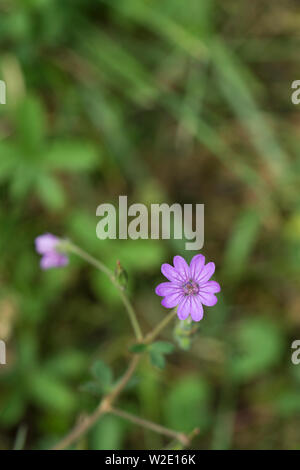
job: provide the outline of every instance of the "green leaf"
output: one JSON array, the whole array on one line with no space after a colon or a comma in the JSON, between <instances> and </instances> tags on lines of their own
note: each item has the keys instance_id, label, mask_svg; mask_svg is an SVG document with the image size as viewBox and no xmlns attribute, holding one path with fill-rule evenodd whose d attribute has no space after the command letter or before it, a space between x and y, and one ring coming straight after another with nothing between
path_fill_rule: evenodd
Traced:
<instances>
[{"instance_id":1,"label":"green leaf","mask_svg":"<svg viewBox=\"0 0 300 470\"><path fill-rule=\"evenodd\" d=\"M14 145L6 141L0 141L0 156L1 154L0 163L0 180L1 182L5 180L10 177L13 177L14 171L16 166L18 155L17 151Z\"/></svg>"},{"instance_id":2,"label":"green leaf","mask_svg":"<svg viewBox=\"0 0 300 470\"><path fill-rule=\"evenodd\" d=\"M232 359L231 364L231 373L235 379L241 382L248 380L268 370L279 362L281 356L283 351L283 339L282 334L278 326L268 319L260 318L251 318L243 320L235 335L235 341L237 350Z\"/></svg>"},{"instance_id":3,"label":"green leaf","mask_svg":"<svg viewBox=\"0 0 300 470\"><path fill-rule=\"evenodd\" d=\"M85 370L86 366L86 358L81 352L74 350L62 352L59 355L55 356L48 360L45 366L47 370L60 377L71 378L76 378Z\"/></svg>"},{"instance_id":4,"label":"green leaf","mask_svg":"<svg viewBox=\"0 0 300 470\"><path fill-rule=\"evenodd\" d=\"M246 270L248 265L248 260L252 252L258 236L261 225L261 216L259 212L250 208L250 209L242 211L235 224L225 252L223 274L238 281Z\"/></svg>"},{"instance_id":5,"label":"green leaf","mask_svg":"<svg viewBox=\"0 0 300 470\"><path fill-rule=\"evenodd\" d=\"M158 353L165 354L169 354L173 352L175 348L173 344L169 342L161 341L160 341L153 343L150 347L151 351L154 351Z\"/></svg>"},{"instance_id":6,"label":"green leaf","mask_svg":"<svg viewBox=\"0 0 300 470\"><path fill-rule=\"evenodd\" d=\"M98 360L92 365L91 369L91 373L94 378L99 382L103 391L107 391L110 387L112 383L113 378L111 369L104 362L100 360Z\"/></svg>"},{"instance_id":7,"label":"green leaf","mask_svg":"<svg viewBox=\"0 0 300 470\"><path fill-rule=\"evenodd\" d=\"M149 350L150 360L153 365L158 368L163 369L164 368L166 363L164 355L166 354L170 354L174 350L174 346L172 343L161 341L159 341L154 343L149 346Z\"/></svg>"},{"instance_id":8,"label":"green leaf","mask_svg":"<svg viewBox=\"0 0 300 470\"><path fill-rule=\"evenodd\" d=\"M46 410L49 409L64 413L68 413L73 411L76 404L75 396L71 391L61 380L45 371L38 371L30 376L30 380L28 380L28 390L35 404L37 404Z\"/></svg>"},{"instance_id":9,"label":"green leaf","mask_svg":"<svg viewBox=\"0 0 300 470\"><path fill-rule=\"evenodd\" d=\"M289 390L285 388L275 402L275 406L278 413L283 417L287 418L292 417L299 414L300 410L300 406L299 393L298 389Z\"/></svg>"},{"instance_id":10,"label":"green leaf","mask_svg":"<svg viewBox=\"0 0 300 470\"><path fill-rule=\"evenodd\" d=\"M188 376L180 379L179 381L172 385L170 392L166 395L165 400L164 407L167 426L179 431L189 432L195 428L199 428L203 432L209 423L211 408L211 392L208 383L202 378L198 376Z\"/></svg>"},{"instance_id":11,"label":"green leaf","mask_svg":"<svg viewBox=\"0 0 300 470\"><path fill-rule=\"evenodd\" d=\"M150 350L150 360L153 366L163 369L164 368L166 363L165 360L164 356L160 353L154 350Z\"/></svg>"},{"instance_id":12,"label":"green leaf","mask_svg":"<svg viewBox=\"0 0 300 470\"><path fill-rule=\"evenodd\" d=\"M130 346L129 351L135 354L139 354L142 353L147 350L148 346L148 345L140 343L133 344L135 345Z\"/></svg>"},{"instance_id":13,"label":"green leaf","mask_svg":"<svg viewBox=\"0 0 300 470\"><path fill-rule=\"evenodd\" d=\"M125 420L120 420L119 418L112 415L107 414L94 426L89 436L89 448L95 450L111 450L122 449L122 443L126 436L125 432L128 425Z\"/></svg>"},{"instance_id":14,"label":"green leaf","mask_svg":"<svg viewBox=\"0 0 300 470\"><path fill-rule=\"evenodd\" d=\"M47 167L58 170L69 171L80 171L89 170L95 167L95 165L99 163L100 159L95 147L91 144L73 140L75 141L62 141L53 143L46 155L46 163Z\"/></svg>"},{"instance_id":15,"label":"green leaf","mask_svg":"<svg viewBox=\"0 0 300 470\"><path fill-rule=\"evenodd\" d=\"M21 420L26 409L26 398L23 390L16 388L6 397L4 395L0 408L0 421L2 426L6 426L10 427L17 424Z\"/></svg>"},{"instance_id":16,"label":"green leaf","mask_svg":"<svg viewBox=\"0 0 300 470\"><path fill-rule=\"evenodd\" d=\"M102 390L100 385L99 382L97 382L89 381L80 386L80 391L89 393L97 396L102 395Z\"/></svg>"},{"instance_id":17,"label":"green leaf","mask_svg":"<svg viewBox=\"0 0 300 470\"><path fill-rule=\"evenodd\" d=\"M37 171L31 165L27 165L26 162L19 161L14 170L13 178L10 181L10 192L13 198L16 199L24 198L29 192L34 184L38 179Z\"/></svg>"},{"instance_id":18,"label":"green leaf","mask_svg":"<svg viewBox=\"0 0 300 470\"><path fill-rule=\"evenodd\" d=\"M24 151L29 158L35 158L37 153L41 150L46 131L46 125L45 114L41 102L35 96L26 96L24 100L19 104L16 114L17 137L20 148Z\"/></svg>"},{"instance_id":19,"label":"green leaf","mask_svg":"<svg viewBox=\"0 0 300 470\"><path fill-rule=\"evenodd\" d=\"M65 195L61 185L52 175L43 174L37 181L37 190L42 203L50 210L59 210L63 208L65 204Z\"/></svg>"}]
</instances>

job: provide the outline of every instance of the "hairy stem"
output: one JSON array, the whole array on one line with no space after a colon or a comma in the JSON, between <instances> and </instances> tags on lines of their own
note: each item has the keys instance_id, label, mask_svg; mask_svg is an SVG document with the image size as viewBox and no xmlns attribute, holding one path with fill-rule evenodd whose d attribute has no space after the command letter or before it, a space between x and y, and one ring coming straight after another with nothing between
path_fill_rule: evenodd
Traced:
<instances>
[{"instance_id":1,"label":"hairy stem","mask_svg":"<svg viewBox=\"0 0 300 470\"><path fill-rule=\"evenodd\" d=\"M182 450L184 449L191 444L192 441L200 432L199 428L194 428L189 434L185 434L186 437L188 441L188 444L183 444L182 442L180 447L177 445L175 448L176 443L174 440L174 439L163 449L166 450Z\"/></svg>"},{"instance_id":2,"label":"hairy stem","mask_svg":"<svg viewBox=\"0 0 300 470\"><path fill-rule=\"evenodd\" d=\"M139 362L140 358L139 356L134 356L131 361L125 373L121 379L116 385L114 389L107 395L102 399L99 405L93 413L85 418L81 421L71 430L69 434L62 439L58 444L53 447L53 450L61 450L65 449L71 445L75 442L81 437L97 422L102 415L111 411L112 404L123 390L132 376Z\"/></svg>"},{"instance_id":3,"label":"hairy stem","mask_svg":"<svg viewBox=\"0 0 300 470\"><path fill-rule=\"evenodd\" d=\"M115 401L122 392L135 371L142 355L134 355L126 371L120 381L117 383L112 391L102 399L99 405L94 412L76 425L71 432L56 445L52 450L61 450L67 448L75 442L89 430L98 420L103 414L117 410L111 407ZM176 316L176 309L170 312L162 321L162 322L147 335L144 341L145 344L150 344L169 323ZM175 437L182 443L185 439L185 446L188 438L181 433L177 433L176 431L167 430L169 436ZM151 422L151 429L160 432L166 434L166 428ZM146 420L141 420L138 418L140 425L145 424Z\"/></svg>"},{"instance_id":4,"label":"hairy stem","mask_svg":"<svg viewBox=\"0 0 300 470\"><path fill-rule=\"evenodd\" d=\"M116 408L111 408L110 411L111 413L129 421L142 427L146 428L155 432L172 438L177 440L185 446L188 446L190 441L188 437L184 433L178 432L147 420L146 420L134 415Z\"/></svg>"},{"instance_id":5,"label":"hairy stem","mask_svg":"<svg viewBox=\"0 0 300 470\"><path fill-rule=\"evenodd\" d=\"M172 320L176 315L177 314L177 310L176 308L170 312L151 332L147 334L143 342L146 344L149 344L153 342L160 333Z\"/></svg>"},{"instance_id":6,"label":"hairy stem","mask_svg":"<svg viewBox=\"0 0 300 470\"><path fill-rule=\"evenodd\" d=\"M108 268L101 262L77 246L72 243L68 241L63 241L61 244L61 249L64 251L68 251L73 253L77 255L98 269L106 275L117 289L118 289L120 297L126 309L131 323L136 337L138 341L142 341L143 335L135 312L130 301L115 277L113 272Z\"/></svg>"},{"instance_id":7,"label":"hairy stem","mask_svg":"<svg viewBox=\"0 0 300 470\"><path fill-rule=\"evenodd\" d=\"M131 421L165 435L175 438L183 445L188 445L189 439L185 434L177 432L143 419L139 418L117 409L112 406L115 401L122 392L135 371L142 355L134 355L126 371L121 379L115 386L112 391L103 398L94 412L80 421L57 445L53 447L53 450L61 450L70 446L86 433L99 419L103 414L111 412ZM70 252L74 253L101 271L108 277L118 290L121 298L126 308L133 328L138 341L145 344L150 344L170 322L176 316L176 309L172 310L144 339L134 310L129 300L121 287L118 283L112 271L101 262L77 246L68 241L63 241L60 245L61 251Z\"/></svg>"}]
</instances>

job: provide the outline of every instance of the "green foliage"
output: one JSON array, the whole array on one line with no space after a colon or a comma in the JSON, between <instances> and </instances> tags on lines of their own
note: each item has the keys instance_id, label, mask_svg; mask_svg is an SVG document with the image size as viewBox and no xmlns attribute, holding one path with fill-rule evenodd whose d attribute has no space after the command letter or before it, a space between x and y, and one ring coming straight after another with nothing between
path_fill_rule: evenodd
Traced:
<instances>
[{"instance_id":1,"label":"green foliage","mask_svg":"<svg viewBox=\"0 0 300 470\"><path fill-rule=\"evenodd\" d=\"M151 364L156 367L160 369L164 369L166 364L166 361L164 355L159 352L155 350L150 350L149 353Z\"/></svg>"},{"instance_id":2,"label":"green foliage","mask_svg":"<svg viewBox=\"0 0 300 470\"><path fill-rule=\"evenodd\" d=\"M51 357L47 362L47 368L57 375L61 377L65 377L69 379L75 378L85 369L87 362L87 358L79 351L71 350L67 351L67 350L56 356Z\"/></svg>"},{"instance_id":3,"label":"green foliage","mask_svg":"<svg viewBox=\"0 0 300 470\"><path fill-rule=\"evenodd\" d=\"M110 385L112 381L112 372L111 370L106 364L99 360L98 360L92 365L91 370L92 376L97 380L104 386L102 387L106 387Z\"/></svg>"},{"instance_id":4,"label":"green foliage","mask_svg":"<svg viewBox=\"0 0 300 470\"><path fill-rule=\"evenodd\" d=\"M189 350L191 347L194 334L198 331L198 327L195 323L191 322L189 318L186 320L178 320L175 325L174 330L174 338L180 348L184 350Z\"/></svg>"},{"instance_id":5,"label":"green foliage","mask_svg":"<svg viewBox=\"0 0 300 470\"><path fill-rule=\"evenodd\" d=\"M138 343L133 345L129 348L129 351L135 354L139 354L144 352L148 349L148 345L142 343Z\"/></svg>"},{"instance_id":6,"label":"green foliage","mask_svg":"<svg viewBox=\"0 0 300 470\"><path fill-rule=\"evenodd\" d=\"M166 362L165 355L172 353L174 350L174 345L171 343L163 341L159 341L152 343L149 347L149 353L151 364L160 369L164 369Z\"/></svg>"},{"instance_id":7,"label":"green foliage","mask_svg":"<svg viewBox=\"0 0 300 470\"><path fill-rule=\"evenodd\" d=\"M108 415L103 417L99 423L97 423L90 434L89 439L90 449L99 450L121 450L123 447L123 443L125 436L126 429L127 427L125 422L114 416Z\"/></svg>"},{"instance_id":8,"label":"green foliage","mask_svg":"<svg viewBox=\"0 0 300 470\"><path fill-rule=\"evenodd\" d=\"M0 141L0 149L3 161L0 168L1 172L0 180L9 181L11 196L18 201L33 191L48 210L62 210L66 203L65 192L61 183L54 172L59 171L65 171L74 172L92 170L100 163L93 143L84 143L77 139L67 141L60 139L48 142L45 113L41 103L36 97L27 96L18 106L11 119L14 127L16 136L14 142Z\"/></svg>"},{"instance_id":9,"label":"green foliage","mask_svg":"<svg viewBox=\"0 0 300 470\"><path fill-rule=\"evenodd\" d=\"M70 238L115 270L117 259L128 274L128 283L123 268L117 275L137 309L143 332L157 325L166 313L153 289L163 280L159 267L178 253L190 259L195 252L185 252L183 240L99 240L96 236L96 206L105 202L116 204L119 195L127 194L129 203L205 203L205 242L202 253L216 264L215 278L222 286L215 308L204 307L204 319L198 324L177 321L161 337L170 338L170 329L180 350L161 373L172 346L160 341L148 348L132 345L131 353L148 355L121 398L119 405L158 423L189 433L195 425L204 431L195 441L195 448L299 448L300 432L298 428L300 367L290 364L290 344L299 331L300 228L298 107L290 103L290 85L299 72L297 0L272 6L265 0L251 2L194 0L134 0L74 0L32 0L28 2L5 1L1 7L1 40L0 77L7 83L7 104L0 107L0 336L7 344L8 364L0 369L0 450L14 447L23 422L28 430L23 448L29 449L49 447L65 434L81 415L92 411L99 398L115 384L107 364L113 364L117 377L121 377L129 355L127 345L133 343L127 318L116 289L105 276L72 256L67 268L41 273L38 256L34 251L34 237L47 231ZM141 431L114 416L105 416L77 446L81 448L163 448L170 443L154 432ZM104 360L93 367L93 376L88 378L88 364L95 355Z\"/></svg>"},{"instance_id":10,"label":"green foliage","mask_svg":"<svg viewBox=\"0 0 300 470\"><path fill-rule=\"evenodd\" d=\"M167 394L165 398L165 412L167 424L174 429L189 432L195 428L200 428L202 433L208 425L210 419L211 405L211 396L209 384L202 378L198 376L189 376L181 378L177 383Z\"/></svg>"},{"instance_id":11,"label":"green foliage","mask_svg":"<svg viewBox=\"0 0 300 470\"><path fill-rule=\"evenodd\" d=\"M228 244L225 254L223 270L224 275L226 275L233 281L241 278L247 271L249 257L254 248L259 232L261 220L261 216L258 212L251 208L252 209L244 210L236 222L233 228L231 237Z\"/></svg>"},{"instance_id":12,"label":"green foliage","mask_svg":"<svg viewBox=\"0 0 300 470\"><path fill-rule=\"evenodd\" d=\"M173 344L169 342L163 341L159 341L152 343L150 347L150 350L162 354L169 354L173 352L174 350L175 349Z\"/></svg>"},{"instance_id":13,"label":"green foliage","mask_svg":"<svg viewBox=\"0 0 300 470\"><path fill-rule=\"evenodd\" d=\"M237 380L242 382L251 379L277 365L281 357L283 350L283 338L280 330L276 324L264 318L250 318L243 321L236 332L235 337L237 350L232 360L230 369L233 377Z\"/></svg>"},{"instance_id":14,"label":"green foliage","mask_svg":"<svg viewBox=\"0 0 300 470\"><path fill-rule=\"evenodd\" d=\"M145 352L149 352L149 357L152 365L160 369L164 368L166 364L165 355L170 354L174 351L174 345L171 343L163 341L158 341L148 345L140 343L135 344L129 348L130 352L137 354L141 354Z\"/></svg>"},{"instance_id":15,"label":"green foliage","mask_svg":"<svg viewBox=\"0 0 300 470\"><path fill-rule=\"evenodd\" d=\"M82 385L81 388L82 391L97 395L100 395L104 393L108 393L112 387L113 381L113 376L112 371L102 360L98 360L94 362L91 368L91 374L95 381L90 381Z\"/></svg>"},{"instance_id":16,"label":"green foliage","mask_svg":"<svg viewBox=\"0 0 300 470\"><path fill-rule=\"evenodd\" d=\"M36 374L32 374L28 383L28 392L33 400L38 406L58 412L68 413L74 409L76 402L76 398L72 393L62 382L46 372L39 372Z\"/></svg>"}]
</instances>

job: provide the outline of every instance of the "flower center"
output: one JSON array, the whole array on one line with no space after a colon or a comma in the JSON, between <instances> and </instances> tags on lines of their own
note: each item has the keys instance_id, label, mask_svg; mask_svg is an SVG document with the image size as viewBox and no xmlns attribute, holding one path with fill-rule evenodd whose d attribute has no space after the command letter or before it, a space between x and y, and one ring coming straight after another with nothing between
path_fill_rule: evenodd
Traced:
<instances>
[{"instance_id":1,"label":"flower center","mask_svg":"<svg viewBox=\"0 0 300 470\"><path fill-rule=\"evenodd\" d=\"M191 280L189 280L189 281L184 284L183 284L182 288L183 288L184 295L194 295L198 294L199 290L199 286L198 285L195 281Z\"/></svg>"}]
</instances>

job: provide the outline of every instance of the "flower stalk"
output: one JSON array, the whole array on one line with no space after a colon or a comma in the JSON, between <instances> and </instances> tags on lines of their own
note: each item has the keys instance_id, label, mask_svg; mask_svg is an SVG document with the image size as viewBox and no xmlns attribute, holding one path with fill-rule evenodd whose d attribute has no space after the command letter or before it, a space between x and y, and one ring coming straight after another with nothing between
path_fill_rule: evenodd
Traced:
<instances>
[{"instance_id":1,"label":"flower stalk","mask_svg":"<svg viewBox=\"0 0 300 470\"><path fill-rule=\"evenodd\" d=\"M63 450L70 446L86 433L105 413L114 413L132 422L138 422L139 425L168 436L179 441L182 445L187 446L189 443L189 439L184 433L180 433L163 427L155 423L135 417L112 406L124 389L134 373L140 361L142 355L134 355L126 371L121 379L115 386L112 391L103 398L94 412L78 423L58 444L53 447L53 450ZM112 271L101 262L71 242L66 240L61 242L56 249L64 253L73 253L101 271L108 277L118 290L121 298L129 316L136 337L139 343L147 344L151 344L165 327L167 326L176 315L176 309L172 310L144 339L135 312L122 288L118 283Z\"/></svg>"},{"instance_id":2,"label":"flower stalk","mask_svg":"<svg viewBox=\"0 0 300 470\"><path fill-rule=\"evenodd\" d=\"M83 420L78 423L61 441L52 448L52 450L61 450L65 449L69 447L73 444L89 430L102 416L110 411L113 403L118 397L125 387L135 371L139 362L140 356L134 355L127 369L122 378L116 385L112 391L101 400L98 406L94 412Z\"/></svg>"},{"instance_id":3,"label":"flower stalk","mask_svg":"<svg viewBox=\"0 0 300 470\"><path fill-rule=\"evenodd\" d=\"M190 314L193 321L200 321L203 316L203 305L212 306L218 301L215 295L221 289L217 282L209 280L215 269L214 263L205 264L205 259L203 255L194 255L189 267L182 256L174 256L174 267L168 264L162 264L162 272L168 280L156 287L156 294L163 297L162 305L172 309L166 317L144 337L135 311L122 286L118 281L118 274L114 274L108 267L85 251L68 240L62 240L49 233L36 238L36 250L41 256L41 269L49 269L55 267L65 266L69 261L68 254L72 252L105 274L116 288L125 307L127 312L138 343L142 345L151 345L164 329L177 315L180 320L186 320ZM136 370L143 354L141 354L134 354L122 378L115 384L111 391L104 396L93 413L78 422L75 426L53 449L58 450L64 449L72 445L81 437L106 413L111 413L138 425L174 439L184 447L189 446L192 437L199 431L195 430L189 435L173 430L123 411L113 405L123 391Z\"/></svg>"},{"instance_id":4,"label":"flower stalk","mask_svg":"<svg viewBox=\"0 0 300 470\"><path fill-rule=\"evenodd\" d=\"M108 268L103 263L92 256L88 253L83 250L79 247L69 241L62 241L58 248L63 252L69 252L75 254L90 264L95 267L106 275L117 289L119 293L121 299L125 307L133 329L136 337L138 341L143 341L143 335L134 309L131 303L123 289L118 282L113 272Z\"/></svg>"},{"instance_id":5,"label":"flower stalk","mask_svg":"<svg viewBox=\"0 0 300 470\"><path fill-rule=\"evenodd\" d=\"M163 319L151 332L147 334L143 342L145 344L151 344L157 337L160 333L173 319L177 314L177 308L175 308L165 317Z\"/></svg>"},{"instance_id":6,"label":"flower stalk","mask_svg":"<svg viewBox=\"0 0 300 470\"><path fill-rule=\"evenodd\" d=\"M189 445L189 439L187 435L181 432L178 432L160 425L147 420L141 418L130 413L124 411L117 408L112 407L110 410L111 413L124 419L137 425L145 428L174 439L178 440L182 445L187 446Z\"/></svg>"}]
</instances>

